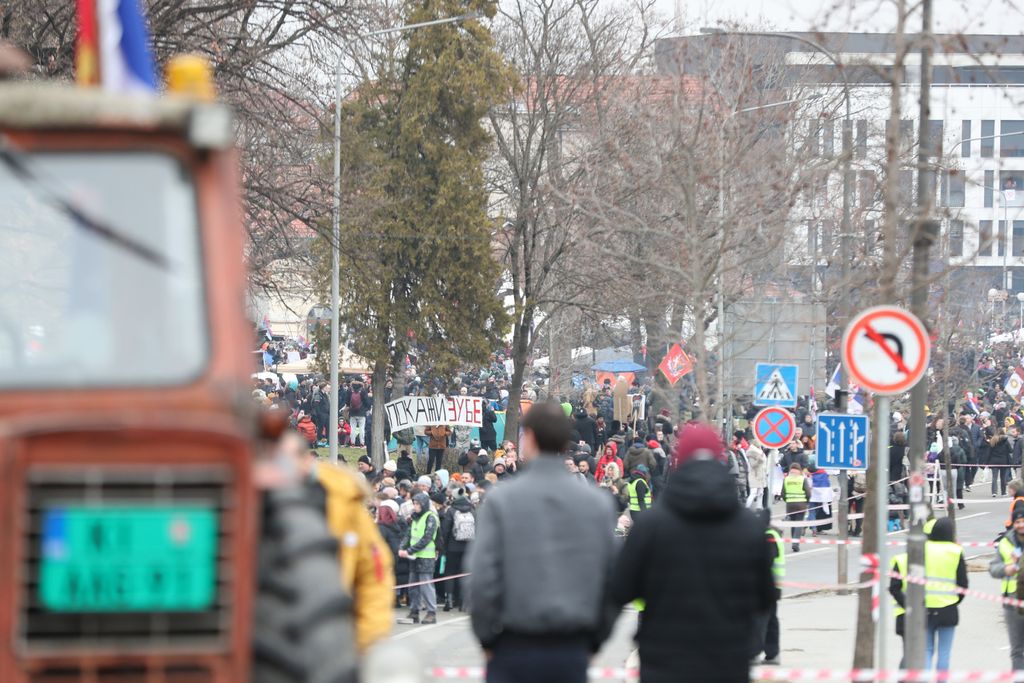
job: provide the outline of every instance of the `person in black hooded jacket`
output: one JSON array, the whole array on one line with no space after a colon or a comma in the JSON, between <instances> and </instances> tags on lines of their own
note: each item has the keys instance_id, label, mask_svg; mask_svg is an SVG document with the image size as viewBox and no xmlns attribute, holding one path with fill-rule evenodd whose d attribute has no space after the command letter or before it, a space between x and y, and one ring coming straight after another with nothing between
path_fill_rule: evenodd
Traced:
<instances>
[{"instance_id":1,"label":"person in black hooded jacket","mask_svg":"<svg viewBox=\"0 0 1024 683\"><path fill-rule=\"evenodd\" d=\"M707 425L687 425L680 434L673 459L674 468L659 500L650 510L638 514L612 575L612 600L621 605L640 598L646 605L637 636L640 659L640 680L644 683L666 683L678 681L683 671L687 679L704 683L748 683L750 651L759 621L777 600L771 569L771 549L765 539L763 524L738 502L733 479L724 463L725 448L717 434Z\"/></svg>"},{"instance_id":2,"label":"person in black hooded jacket","mask_svg":"<svg viewBox=\"0 0 1024 683\"><path fill-rule=\"evenodd\" d=\"M445 555L445 568L443 576L448 577L455 576L463 573L464 559L469 545L475 536L475 511L470 500L466 497L464 489L458 489L454 499L441 520L439 537L442 541ZM452 579L442 584L445 591L444 612L453 609L463 610L462 580ZM471 523L467 515L472 517Z\"/></svg>"}]
</instances>

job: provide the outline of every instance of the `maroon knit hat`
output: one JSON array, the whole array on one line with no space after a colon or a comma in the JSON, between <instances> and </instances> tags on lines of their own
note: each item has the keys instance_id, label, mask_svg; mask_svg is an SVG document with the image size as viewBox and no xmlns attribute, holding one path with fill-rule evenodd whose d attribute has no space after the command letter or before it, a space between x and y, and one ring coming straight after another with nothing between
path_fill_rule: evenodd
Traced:
<instances>
[{"instance_id":1,"label":"maroon knit hat","mask_svg":"<svg viewBox=\"0 0 1024 683\"><path fill-rule=\"evenodd\" d=\"M724 445L720 437L713 428L705 424L691 423L684 427L679 435L672 460L672 467L676 468L689 461L700 459L714 459L724 463L727 462Z\"/></svg>"}]
</instances>

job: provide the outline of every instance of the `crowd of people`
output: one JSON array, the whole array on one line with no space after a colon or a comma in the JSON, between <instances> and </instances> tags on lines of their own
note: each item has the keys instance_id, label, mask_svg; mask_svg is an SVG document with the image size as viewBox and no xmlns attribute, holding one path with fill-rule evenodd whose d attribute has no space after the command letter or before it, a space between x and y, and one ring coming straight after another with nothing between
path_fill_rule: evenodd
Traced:
<instances>
[{"instance_id":1,"label":"crowd of people","mask_svg":"<svg viewBox=\"0 0 1024 683\"><path fill-rule=\"evenodd\" d=\"M817 406L804 398L794 412L798 426L794 439L781 449L762 449L740 418L726 443L699 421L675 424L667 410L638 414L637 397L647 409L645 387L639 383L587 384L573 396L548 399L529 387L523 396L537 401L524 417L519 443L499 440L493 417L508 402L508 378L493 368L456 377L448 391L486 397L484 426L475 436L468 427L429 425L395 435L399 447L378 469L367 454L355 462L360 487L369 492L369 514L390 575L387 614L398 606L403 624L436 624L438 611L471 611L474 631L489 655L488 671L506 672L492 680L584 680L586 661L608 635L610 620L627 603L640 613L638 639L642 680L671 680L680 666L709 681L745 681L749 662L779 664L779 625L775 610L785 572L785 553L800 551L802 533L825 534L835 525L836 485L814 456ZM1024 485L1013 476L1022 463L1024 409L999 389L1007 371L986 357L978 368L979 389L927 418L923 460L935 501L964 506L964 492L980 485L1019 503L1012 511L990 569L1008 596L1016 596L1016 575L1024 555L1024 496ZM962 553L945 518L928 525L927 573L953 587L927 591L929 666L948 669L958 604L967 585ZM261 380L254 387L254 397L275 409L288 409L305 447L323 444L331 424L328 386L314 380L283 385ZM343 443L368 446L375 399L366 378L354 377L341 386L338 427ZM910 425L899 408L890 415L889 503L906 503ZM902 633L907 570L905 554L895 557L889 591L897 606L897 630ZM671 586L703 586L702 593L734 599L733 619L712 618L709 604ZM1024 669L1024 617L1006 608L1013 668ZM849 512L862 512L870 489L863 472L848 479ZM771 508L781 502L791 526L784 532L772 526ZM406 394L438 390L412 376ZM708 559L694 562L685 549L698 544ZM905 525L906 512L890 512L891 529ZM863 522L855 514L848 532L859 536Z\"/></svg>"}]
</instances>

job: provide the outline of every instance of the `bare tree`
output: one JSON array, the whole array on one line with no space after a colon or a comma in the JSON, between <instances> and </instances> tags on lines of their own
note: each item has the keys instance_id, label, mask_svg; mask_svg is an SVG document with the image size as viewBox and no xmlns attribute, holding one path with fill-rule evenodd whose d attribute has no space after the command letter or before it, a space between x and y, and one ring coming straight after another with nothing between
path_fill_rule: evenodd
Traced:
<instances>
[{"instance_id":1,"label":"bare tree","mask_svg":"<svg viewBox=\"0 0 1024 683\"><path fill-rule=\"evenodd\" d=\"M621 8L601 8L592 0L517 0L505 5L495 24L496 41L508 60L519 72L522 86L501 106L493 109L489 118L497 147L488 175L495 204L491 211L504 217L496 238L507 268L507 298L511 301L513 370L505 431L513 440L518 432L519 402L528 359L540 335L553 319L563 320L576 309L596 306L589 283L595 269L585 253L588 236L580 211L565 199L582 173L574 140L579 136L584 112L593 109L616 86L619 77L632 71L651 48L650 0Z\"/></svg>"}]
</instances>

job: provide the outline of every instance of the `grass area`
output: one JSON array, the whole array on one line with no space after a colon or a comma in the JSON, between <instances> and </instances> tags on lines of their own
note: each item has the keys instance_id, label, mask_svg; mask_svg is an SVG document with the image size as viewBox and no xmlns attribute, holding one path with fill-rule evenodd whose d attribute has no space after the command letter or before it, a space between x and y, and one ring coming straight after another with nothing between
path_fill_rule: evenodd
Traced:
<instances>
[{"instance_id":1,"label":"grass area","mask_svg":"<svg viewBox=\"0 0 1024 683\"><path fill-rule=\"evenodd\" d=\"M366 454L365 448L350 447L344 446L339 446L339 459L343 459L350 464L355 464L359 457ZM327 458L329 454L328 446L314 449L319 458Z\"/></svg>"},{"instance_id":2,"label":"grass area","mask_svg":"<svg viewBox=\"0 0 1024 683\"><path fill-rule=\"evenodd\" d=\"M359 458L367 452L364 448L346 447L343 446L339 448L339 459L343 459L347 463L354 466ZM458 466L457 462L459 454L456 449L450 448L446 450L442 463L442 468L446 469L450 472L460 472L462 468ZM318 457L325 459L329 456L329 450L326 446L314 449ZM416 463L417 471L422 474L425 467L425 460L416 459L413 452L413 456ZM389 453L388 458L396 458L398 454L397 450Z\"/></svg>"}]
</instances>

